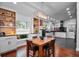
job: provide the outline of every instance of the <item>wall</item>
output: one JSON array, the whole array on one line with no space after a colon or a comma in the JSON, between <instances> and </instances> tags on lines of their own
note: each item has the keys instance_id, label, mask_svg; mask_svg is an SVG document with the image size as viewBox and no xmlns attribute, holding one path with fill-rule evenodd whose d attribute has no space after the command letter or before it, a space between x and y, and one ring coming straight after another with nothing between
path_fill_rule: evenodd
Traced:
<instances>
[{"instance_id":1,"label":"wall","mask_svg":"<svg viewBox=\"0 0 79 59\"><path fill-rule=\"evenodd\" d=\"M77 41L76 46L76 50L79 51L79 16L78 18L79 14L79 2L77 2Z\"/></svg>"}]
</instances>

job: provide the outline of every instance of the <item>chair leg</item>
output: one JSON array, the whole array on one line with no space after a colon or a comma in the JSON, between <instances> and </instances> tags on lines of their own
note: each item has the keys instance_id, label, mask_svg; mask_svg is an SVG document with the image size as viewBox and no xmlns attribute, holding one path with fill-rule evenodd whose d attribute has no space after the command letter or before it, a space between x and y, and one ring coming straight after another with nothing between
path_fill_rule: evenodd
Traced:
<instances>
[{"instance_id":1,"label":"chair leg","mask_svg":"<svg viewBox=\"0 0 79 59\"><path fill-rule=\"evenodd\" d=\"M33 58L35 55L36 51L33 51Z\"/></svg>"},{"instance_id":2,"label":"chair leg","mask_svg":"<svg viewBox=\"0 0 79 59\"><path fill-rule=\"evenodd\" d=\"M50 49L48 49L48 58L50 55Z\"/></svg>"},{"instance_id":3,"label":"chair leg","mask_svg":"<svg viewBox=\"0 0 79 59\"><path fill-rule=\"evenodd\" d=\"M52 50L53 57L55 57L55 47L53 47Z\"/></svg>"},{"instance_id":4,"label":"chair leg","mask_svg":"<svg viewBox=\"0 0 79 59\"><path fill-rule=\"evenodd\" d=\"M27 45L27 57L29 57L29 49Z\"/></svg>"},{"instance_id":5,"label":"chair leg","mask_svg":"<svg viewBox=\"0 0 79 59\"><path fill-rule=\"evenodd\" d=\"M46 51L45 49L45 56L48 57L50 56L50 53L48 48Z\"/></svg>"},{"instance_id":6,"label":"chair leg","mask_svg":"<svg viewBox=\"0 0 79 59\"><path fill-rule=\"evenodd\" d=\"M53 50L53 57L55 57L55 47Z\"/></svg>"}]
</instances>

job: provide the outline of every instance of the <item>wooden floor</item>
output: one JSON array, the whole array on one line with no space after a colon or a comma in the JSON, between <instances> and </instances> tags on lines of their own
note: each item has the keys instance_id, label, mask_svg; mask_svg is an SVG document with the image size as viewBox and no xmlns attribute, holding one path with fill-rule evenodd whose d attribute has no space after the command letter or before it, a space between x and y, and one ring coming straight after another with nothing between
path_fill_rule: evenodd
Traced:
<instances>
[{"instance_id":1,"label":"wooden floor","mask_svg":"<svg viewBox=\"0 0 79 59\"><path fill-rule=\"evenodd\" d=\"M76 52L76 51L65 48L63 48L57 45L55 45L55 57L79 57L79 52ZM26 52L25 54L26 48L26 46L20 48L17 50L18 54L17 52L17 57L26 57Z\"/></svg>"},{"instance_id":2,"label":"wooden floor","mask_svg":"<svg viewBox=\"0 0 79 59\"><path fill-rule=\"evenodd\" d=\"M76 51L65 48L59 47L61 46L56 45L55 48L55 56L58 57L75 57L76 55Z\"/></svg>"}]
</instances>

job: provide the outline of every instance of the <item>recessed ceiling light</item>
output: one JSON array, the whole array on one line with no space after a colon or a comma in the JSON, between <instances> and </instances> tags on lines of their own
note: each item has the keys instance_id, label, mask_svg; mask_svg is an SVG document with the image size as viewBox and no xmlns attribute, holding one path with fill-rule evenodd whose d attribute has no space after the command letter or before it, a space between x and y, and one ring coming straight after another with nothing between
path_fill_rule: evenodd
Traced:
<instances>
[{"instance_id":1,"label":"recessed ceiling light","mask_svg":"<svg viewBox=\"0 0 79 59\"><path fill-rule=\"evenodd\" d=\"M68 14L71 15L71 13Z\"/></svg>"},{"instance_id":2,"label":"recessed ceiling light","mask_svg":"<svg viewBox=\"0 0 79 59\"><path fill-rule=\"evenodd\" d=\"M69 10L67 13L71 13Z\"/></svg>"},{"instance_id":3,"label":"recessed ceiling light","mask_svg":"<svg viewBox=\"0 0 79 59\"><path fill-rule=\"evenodd\" d=\"M66 8L67 11L71 9L70 8Z\"/></svg>"}]
</instances>

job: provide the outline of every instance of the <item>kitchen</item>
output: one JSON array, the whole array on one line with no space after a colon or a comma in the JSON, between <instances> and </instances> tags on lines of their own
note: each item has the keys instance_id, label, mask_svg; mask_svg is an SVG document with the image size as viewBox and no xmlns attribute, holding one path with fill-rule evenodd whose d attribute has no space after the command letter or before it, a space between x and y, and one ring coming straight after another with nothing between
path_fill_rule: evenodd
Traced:
<instances>
[{"instance_id":1,"label":"kitchen","mask_svg":"<svg viewBox=\"0 0 79 59\"><path fill-rule=\"evenodd\" d=\"M0 2L0 37L1 35L0 40L0 54L3 54L1 55L6 56L6 54L4 52L12 51L10 52L14 51L15 53L11 55L17 56L21 57L16 53L18 52L16 52L18 48L28 45L26 43L27 38L28 39L32 39L33 36L35 36L39 37L44 35L45 36L51 36L55 38L57 40L54 42L63 48L67 48L72 50L76 50L76 24L77 24L76 22L77 18L76 13L76 4L78 3L74 2L36 2L38 3L33 2L27 3L29 2L19 2L15 3L11 2ZM46 32L46 35L42 34L42 30L43 28Z\"/></svg>"}]
</instances>

